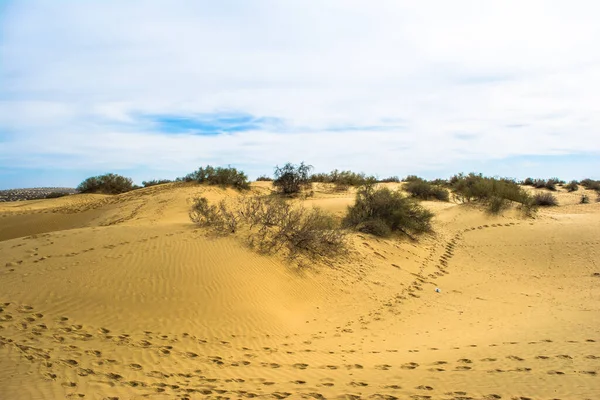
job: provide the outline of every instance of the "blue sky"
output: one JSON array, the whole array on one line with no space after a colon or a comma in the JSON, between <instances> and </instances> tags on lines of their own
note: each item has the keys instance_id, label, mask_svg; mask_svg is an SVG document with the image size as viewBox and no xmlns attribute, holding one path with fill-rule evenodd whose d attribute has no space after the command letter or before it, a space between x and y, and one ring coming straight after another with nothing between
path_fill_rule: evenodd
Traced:
<instances>
[{"instance_id":1,"label":"blue sky","mask_svg":"<svg viewBox=\"0 0 600 400\"><path fill-rule=\"evenodd\" d=\"M124 173L137 181L182 176L204 164L242 167L252 177L270 173L278 163L307 161L319 171L350 169L380 176L416 174L432 178L472 171L517 178L558 176L564 179L600 178L600 52L598 48L600 4L592 1L513 1L494 2L427 0L420 2L393 0L330 0L326 2L257 0L143 2L102 1L66 2L32 1L0 1L0 187L75 186L88 176L111 172Z\"/></svg>"}]
</instances>

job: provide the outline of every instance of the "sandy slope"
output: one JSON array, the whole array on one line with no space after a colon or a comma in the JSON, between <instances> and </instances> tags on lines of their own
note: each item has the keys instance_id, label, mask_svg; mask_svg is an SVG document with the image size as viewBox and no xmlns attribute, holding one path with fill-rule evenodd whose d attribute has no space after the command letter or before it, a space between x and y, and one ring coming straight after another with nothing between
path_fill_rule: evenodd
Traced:
<instances>
[{"instance_id":1,"label":"sandy slope","mask_svg":"<svg viewBox=\"0 0 600 400\"><path fill-rule=\"evenodd\" d=\"M255 254L234 238L208 239L187 220L190 199L201 193L213 201L236 196L236 191L184 185L164 185L117 196L76 195L61 199L0 204L0 399L107 398L280 398L551 399L600 399L600 275L600 204L576 204L581 193L559 193L563 206L542 212L536 220L524 220L510 213L492 218L471 207L445 203L425 203L436 212L436 234L416 243L354 235L350 253L341 260L300 271L277 258ZM352 201L352 194L335 193L319 185L307 203L341 214ZM268 193L268 183L256 184L254 192Z\"/></svg>"}]
</instances>

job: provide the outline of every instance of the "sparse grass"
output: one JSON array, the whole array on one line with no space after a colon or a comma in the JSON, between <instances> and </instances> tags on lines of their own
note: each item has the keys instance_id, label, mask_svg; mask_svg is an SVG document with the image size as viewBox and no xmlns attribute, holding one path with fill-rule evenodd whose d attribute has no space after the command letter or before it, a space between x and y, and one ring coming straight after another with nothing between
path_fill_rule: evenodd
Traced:
<instances>
[{"instance_id":1,"label":"sparse grass","mask_svg":"<svg viewBox=\"0 0 600 400\"><path fill-rule=\"evenodd\" d=\"M554 195L546 192L547 193L537 193L533 198L533 203L538 206L556 206L558 205L558 201Z\"/></svg>"},{"instance_id":2,"label":"sparse grass","mask_svg":"<svg viewBox=\"0 0 600 400\"><path fill-rule=\"evenodd\" d=\"M160 179L162 180L158 180L142 181L143 188L144 187L149 187L173 182L172 180L166 179Z\"/></svg>"},{"instance_id":3,"label":"sparse grass","mask_svg":"<svg viewBox=\"0 0 600 400\"><path fill-rule=\"evenodd\" d=\"M250 185L247 177L245 173L232 167L222 168L224 167L213 167L208 165L205 167L201 167L196 171L181 178L177 178L177 181L205 183L212 185L218 185L224 187L232 187L239 190L246 190L250 188Z\"/></svg>"},{"instance_id":4,"label":"sparse grass","mask_svg":"<svg viewBox=\"0 0 600 400\"><path fill-rule=\"evenodd\" d=\"M412 238L415 234L431 231L431 220L434 214L421 206L413 199L404 196L398 191L393 192L386 188L376 188L376 184L366 184L358 190L355 204L349 207L343 222L343 226L359 230L376 235L389 236L390 233L401 232Z\"/></svg>"},{"instance_id":5,"label":"sparse grass","mask_svg":"<svg viewBox=\"0 0 600 400\"><path fill-rule=\"evenodd\" d=\"M275 178L273 184L281 194L288 196L294 196L300 194L303 190L310 189L312 185L309 174L313 167L302 162L297 166L287 162L283 167L275 166Z\"/></svg>"},{"instance_id":6,"label":"sparse grass","mask_svg":"<svg viewBox=\"0 0 600 400\"><path fill-rule=\"evenodd\" d=\"M80 184L76 189L81 193L92 193L115 194L125 193L134 189L134 187L132 179L116 174L109 173L107 174L88 178L82 182Z\"/></svg>"},{"instance_id":7,"label":"sparse grass","mask_svg":"<svg viewBox=\"0 0 600 400\"><path fill-rule=\"evenodd\" d=\"M247 239L250 245L262 252L271 253L284 252L289 258L294 258L299 255L329 257L339 254L345 249L346 244L344 231L340 227L334 216L317 208L309 209L301 207L294 207L288 202L281 198L255 196L240 200L237 206L233 207L222 201L216 205L210 205L207 199L202 197L195 200L190 213L190 219L194 222L220 234L231 234L240 231L242 227L248 232Z\"/></svg>"},{"instance_id":8,"label":"sparse grass","mask_svg":"<svg viewBox=\"0 0 600 400\"><path fill-rule=\"evenodd\" d=\"M443 201L449 201L449 192L444 188L440 186L434 185L424 180L419 178L419 179L412 180L407 183L404 188L413 197L418 198L424 200L428 200L435 199Z\"/></svg>"},{"instance_id":9,"label":"sparse grass","mask_svg":"<svg viewBox=\"0 0 600 400\"><path fill-rule=\"evenodd\" d=\"M520 204L522 210L527 215L532 215L535 211L535 205L530 195L512 179L506 178L497 178L485 177L480 174L470 173L469 175L459 174L454 176L450 179L449 183L452 188L455 201L462 202L478 202L487 206L488 212L493 213L497 213L510 206L512 202Z\"/></svg>"}]
</instances>

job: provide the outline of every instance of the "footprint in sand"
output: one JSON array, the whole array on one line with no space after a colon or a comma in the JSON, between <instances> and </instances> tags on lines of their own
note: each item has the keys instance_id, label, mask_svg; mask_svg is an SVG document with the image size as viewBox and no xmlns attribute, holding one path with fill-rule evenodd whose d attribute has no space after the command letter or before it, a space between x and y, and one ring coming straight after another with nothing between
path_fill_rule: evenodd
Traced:
<instances>
[{"instance_id":1,"label":"footprint in sand","mask_svg":"<svg viewBox=\"0 0 600 400\"><path fill-rule=\"evenodd\" d=\"M412 362L408 362L410 363L406 363L401 366L402 369L410 369L408 370L416 369L419 365L418 363Z\"/></svg>"},{"instance_id":2,"label":"footprint in sand","mask_svg":"<svg viewBox=\"0 0 600 400\"><path fill-rule=\"evenodd\" d=\"M309 365L307 364L301 363L297 363L293 365L294 368L299 369L305 369L309 367Z\"/></svg>"}]
</instances>

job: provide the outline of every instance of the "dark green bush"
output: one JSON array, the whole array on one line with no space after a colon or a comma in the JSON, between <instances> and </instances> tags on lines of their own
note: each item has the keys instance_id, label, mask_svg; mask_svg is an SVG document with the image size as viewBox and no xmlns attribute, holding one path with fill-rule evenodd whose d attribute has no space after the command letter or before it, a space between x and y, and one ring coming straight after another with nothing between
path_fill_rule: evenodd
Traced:
<instances>
[{"instance_id":1,"label":"dark green bush","mask_svg":"<svg viewBox=\"0 0 600 400\"><path fill-rule=\"evenodd\" d=\"M273 184L281 194L290 196L299 194L303 190L308 189L312 186L309 174L313 167L302 162L301 164L297 166L290 163L285 164L282 168L275 166L275 178Z\"/></svg>"},{"instance_id":2,"label":"dark green bush","mask_svg":"<svg viewBox=\"0 0 600 400\"><path fill-rule=\"evenodd\" d=\"M51 192L44 197L47 199L59 198L62 197L70 195L68 194L70 193L60 192Z\"/></svg>"},{"instance_id":3,"label":"dark green bush","mask_svg":"<svg viewBox=\"0 0 600 400\"><path fill-rule=\"evenodd\" d=\"M534 180L531 178L529 177L525 179L522 183L524 185L529 186L533 186L534 184Z\"/></svg>"},{"instance_id":4,"label":"dark green bush","mask_svg":"<svg viewBox=\"0 0 600 400\"><path fill-rule=\"evenodd\" d=\"M404 182L418 181L422 181L425 180L415 175L409 175L404 178Z\"/></svg>"},{"instance_id":5,"label":"dark green bush","mask_svg":"<svg viewBox=\"0 0 600 400\"><path fill-rule=\"evenodd\" d=\"M533 203L538 206L557 206L558 202L555 196L550 193L537 193L533 198Z\"/></svg>"},{"instance_id":6,"label":"dark green bush","mask_svg":"<svg viewBox=\"0 0 600 400\"><path fill-rule=\"evenodd\" d=\"M581 181L580 184L588 190L594 190L600 192L600 181L589 179L585 179Z\"/></svg>"},{"instance_id":7,"label":"dark green bush","mask_svg":"<svg viewBox=\"0 0 600 400\"><path fill-rule=\"evenodd\" d=\"M157 185L169 183L173 182L172 180L166 179L161 179L163 180L158 180L142 181L142 185L145 187L149 187Z\"/></svg>"},{"instance_id":8,"label":"dark green bush","mask_svg":"<svg viewBox=\"0 0 600 400\"><path fill-rule=\"evenodd\" d=\"M397 176L391 176L386 178L385 178L378 181L378 182L385 183L397 183L401 182L400 178Z\"/></svg>"},{"instance_id":9,"label":"dark green bush","mask_svg":"<svg viewBox=\"0 0 600 400\"><path fill-rule=\"evenodd\" d=\"M208 166L199 168L198 170L191 173L182 178L176 179L179 181L205 183L211 185L230 186L239 190L246 190L250 188L250 184L245 173L232 167L222 168L224 167L213 167L209 165Z\"/></svg>"},{"instance_id":10,"label":"dark green bush","mask_svg":"<svg viewBox=\"0 0 600 400\"><path fill-rule=\"evenodd\" d=\"M344 226L356 229L360 227L365 230L370 229L375 232L385 233L387 230L377 228L382 222L389 228L389 232L401 232L409 236L431 230L432 213L419 205L414 199L407 198L399 192L393 192L386 188L376 189L375 184L366 184L357 191L355 204L349 207L343 222Z\"/></svg>"},{"instance_id":11,"label":"dark green bush","mask_svg":"<svg viewBox=\"0 0 600 400\"><path fill-rule=\"evenodd\" d=\"M327 183L334 184L336 190L341 191L347 190L351 187L359 186L364 184L368 181L376 181L376 177L369 177L362 173L357 173L350 171L338 171L337 169L327 173L320 173L311 175L310 180L312 182Z\"/></svg>"},{"instance_id":12,"label":"dark green bush","mask_svg":"<svg viewBox=\"0 0 600 400\"><path fill-rule=\"evenodd\" d=\"M404 188L412 196L420 199L425 200L435 199L443 201L449 201L449 192L442 187L434 185L426 181L419 178L419 179L412 180L407 183Z\"/></svg>"},{"instance_id":13,"label":"dark green bush","mask_svg":"<svg viewBox=\"0 0 600 400\"><path fill-rule=\"evenodd\" d=\"M88 178L79 184L77 190L81 193L93 193L114 194L118 194L130 191L134 189L132 178L127 178L120 175L110 173L108 174Z\"/></svg>"},{"instance_id":14,"label":"dark green bush","mask_svg":"<svg viewBox=\"0 0 600 400\"><path fill-rule=\"evenodd\" d=\"M265 181L272 182L273 180L274 179L265 175L261 175L263 176L259 176L256 180L257 182L261 181Z\"/></svg>"},{"instance_id":15,"label":"dark green bush","mask_svg":"<svg viewBox=\"0 0 600 400\"><path fill-rule=\"evenodd\" d=\"M573 192L578 190L578 182L575 180L572 181L565 185L564 186L568 191L569 192Z\"/></svg>"},{"instance_id":16,"label":"dark green bush","mask_svg":"<svg viewBox=\"0 0 600 400\"><path fill-rule=\"evenodd\" d=\"M355 228L358 231L368 234L381 237L389 237L392 233L391 228L383 220L379 219L374 219L359 223Z\"/></svg>"}]
</instances>

